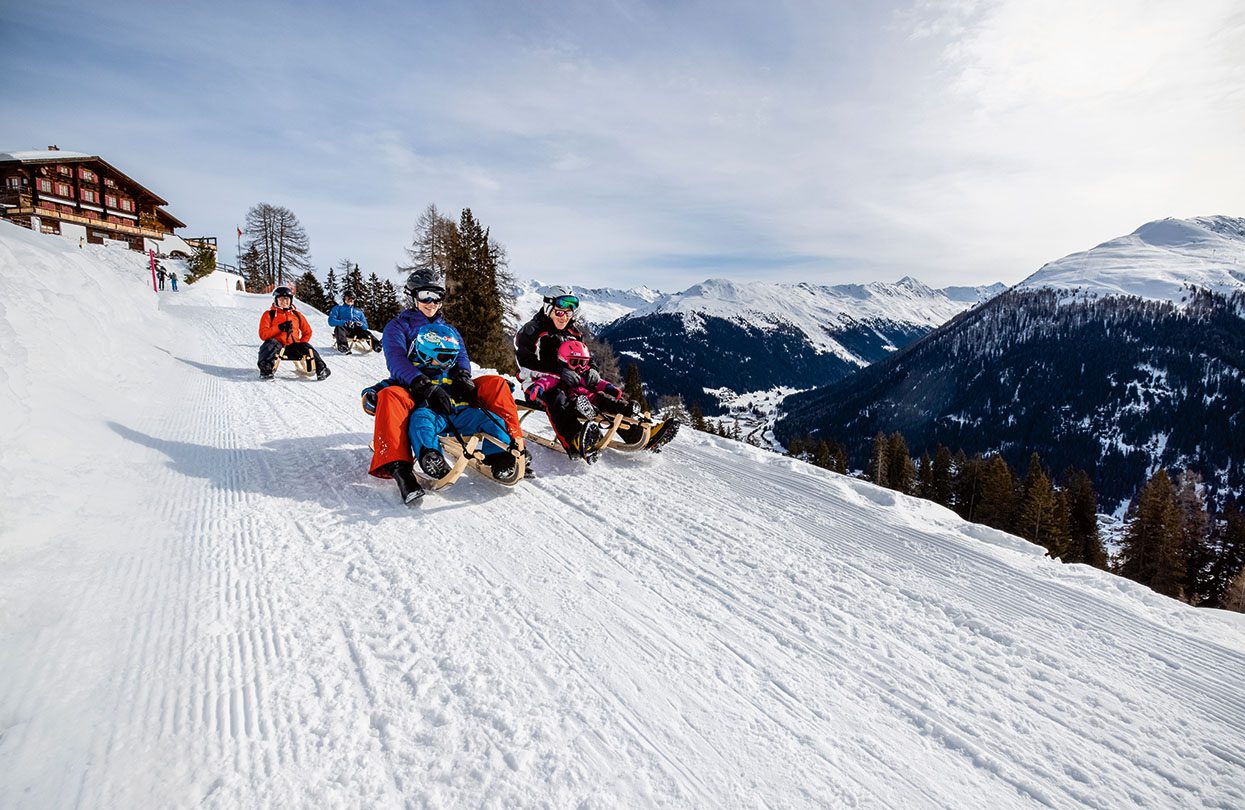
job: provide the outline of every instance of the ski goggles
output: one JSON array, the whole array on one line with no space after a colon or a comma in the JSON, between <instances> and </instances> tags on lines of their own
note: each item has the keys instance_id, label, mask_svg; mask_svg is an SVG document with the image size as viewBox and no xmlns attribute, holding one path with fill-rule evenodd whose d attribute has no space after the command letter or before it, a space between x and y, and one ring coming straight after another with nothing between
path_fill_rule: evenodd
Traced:
<instances>
[{"instance_id":1,"label":"ski goggles","mask_svg":"<svg viewBox=\"0 0 1245 810\"><path fill-rule=\"evenodd\" d=\"M573 295L562 295L548 300L553 308L571 312L575 311L579 305L579 299Z\"/></svg>"},{"instance_id":2,"label":"ski goggles","mask_svg":"<svg viewBox=\"0 0 1245 810\"><path fill-rule=\"evenodd\" d=\"M586 371L590 366L590 358L573 356L566 359L566 362L571 369L577 372Z\"/></svg>"},{"instance_id":3,"label":"ski goggles","mask_svg":"<svg viewBox=\"0 0 1245 810\"><path fill-rule=\"evenodd\" d=\"M421 303L441 303L444 299L444 293L436 290L419 290L415 292L415 299Z\"/></svg>"}]
</instances>

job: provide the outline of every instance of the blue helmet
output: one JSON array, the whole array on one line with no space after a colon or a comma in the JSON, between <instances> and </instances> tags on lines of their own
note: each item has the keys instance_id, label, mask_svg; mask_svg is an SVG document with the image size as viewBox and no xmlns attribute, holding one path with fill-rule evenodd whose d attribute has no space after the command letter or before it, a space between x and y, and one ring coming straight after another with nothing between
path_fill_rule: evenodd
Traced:
<instances>
[{"instance_id":1,"label":"blue helmet","mask_svg":"<svg viewBox=\"0 0 1245 810\"><path fill-rule=\"evenodd\" d=\"M417 334L412 347L411 358L417 365L432 366L442 369L448 369L456 364L461 348L460 338L452 328L441 322L424 325Z\"/></svg>"}]
</instances>

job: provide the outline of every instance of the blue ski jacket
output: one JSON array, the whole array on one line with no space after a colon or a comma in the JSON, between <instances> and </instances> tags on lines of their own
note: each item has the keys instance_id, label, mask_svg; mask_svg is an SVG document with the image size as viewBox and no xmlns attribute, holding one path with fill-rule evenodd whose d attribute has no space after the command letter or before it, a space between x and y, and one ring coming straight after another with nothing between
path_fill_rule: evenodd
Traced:
<instances>
[{"instance_id":1,"label":"blue ski jacket","mask_svg":"<svg viewBox=\"0 0 1245 810\"><path fill-rule=\"evenodd\" d=\"M342 304L333 307L328 316L328 322L331 327L336 327L345 325L352 322L359 323L363 329L369 329L365 313L359 308Z\"/></svg>"},{"instance_id":2,"label":"blue ski jacket","mask_svg":"<svg viewBox=\"0 0 1245 810\"><path fill-rule=\"evenodd\" d=\"M439 312L433 319L429 319L417 309L412 308L403 311L386 325L382 339L382 348L391 379L407 387L423 375L435 381L440 380L445 372L430 366L426 372L412 362L415 338L421 328L430 323L446 324L458 337L460 345L457 366L470 372L471 368L465 345L457 329L447 323Z\"/></svg>"}]
</instances>

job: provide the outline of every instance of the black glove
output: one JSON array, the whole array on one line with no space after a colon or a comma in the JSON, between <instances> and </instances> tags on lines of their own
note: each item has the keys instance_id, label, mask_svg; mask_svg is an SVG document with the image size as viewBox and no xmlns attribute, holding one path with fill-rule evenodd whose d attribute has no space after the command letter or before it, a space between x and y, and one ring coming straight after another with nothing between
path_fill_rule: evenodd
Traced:
<instances>
[{"instance_id":1,"label":"black glove","mask_svg":"<svg viewBox=\"0 0 1245 810\"><path fill-rule=\"evenodd\" d=\"M478 394L476 385L467 369L457 368L451 375L451 393L455 399L470 406L475 406L478 402Z\"/></svg>"},{"instance_id":2,"label":"black glove","mask_svg":"<svg viewBox=\"0 0 1245 810\"><path fill-rule=\"evenodd\" d=\"M449 393L446 388L440 385L433 385L432 389L428 394L426 398L426 404L433 412L445 416L449 416L453 414L454 410L453 402Z\"/></svg>"},{"instance_id":3,"label":"black glove","mask_svg":"<svg viewBox=\"0 0 1245 810\"><path fill-rule=\"evenodd\" d=\"M407 387L416 404L427 400L432 390L436 386L428 377L420 375Z\"/></svg>"},{"instance_id":4,"label":"black glove","mask_svg":"<svg viewBox=\"0 0 1245 810\"><path fill-rule=\"evenodd\" d=\"M293 323L290 321L285 321L278 327L280 331L288 334L292 334L293 328Z\"/></svg>"},{"instance_id":5,"label":"black glove","mask_svg":"<svg viewBox=\"0 0 1245 810\"><path fill-rule=\"evenodd\" d=\"M578 388L582 381L580 375L576 372L569 368L567 368L560 372L560 383L570 389Z\"/></svg>"},{"instance_id":6,"label":"black glove","mask_svg":"<svg viewBox=\"0 0 1245 810\"><path fill-rule=\"evenodd\" d=\"M601 377L598 371L594 368L590 368L583 376L583 382L586 387L593 389L600 383Z\"/></svg>"}]
</instances>

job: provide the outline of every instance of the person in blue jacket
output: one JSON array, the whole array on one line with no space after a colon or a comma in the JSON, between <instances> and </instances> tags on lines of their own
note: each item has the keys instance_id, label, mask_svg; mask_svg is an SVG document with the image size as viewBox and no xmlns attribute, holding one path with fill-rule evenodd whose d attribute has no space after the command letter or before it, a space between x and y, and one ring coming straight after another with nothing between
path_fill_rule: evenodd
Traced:
<instances>
[{"instance_id":1,"label":"person in blue jacket","mask_svg":"<svg viewBox=\"0 0 1245 810\"><path fill-rule=\"evenodd\" d=\"M504 481L517 475L517 458L503 448L512 442L502 421L481 410L465 344L457 330L446 322L441 312L446 290L431 272L414 270L403 287L408 307L386 325L381 342L390 378L376 393L373 459L369 470L372 476L395 479L404 502L410 503L422 497L422 488L414 477L413 460L417 459L424 474L439 480L451 470L441 451L439 437L456 431L464 437L484 431L500 440L504 447L485 441L481 447L495 478Z\"/></svg>"},{"instance_id":2,"label":"person in blue jacket","mask_svg":"<svg viewBox=\"0 0 1245 810\"><path fill-rule=\"evenodd\" d=\"M343 303L333 307L328 316L329 325L334 328L334 332L337 350L342 353L350 353L350 339L367 339L373 351L379 353L382 349L381 342L370 332L364 312L355 306L355 294L347 289L342 296Z\"/></svg>"}]
</instances>

